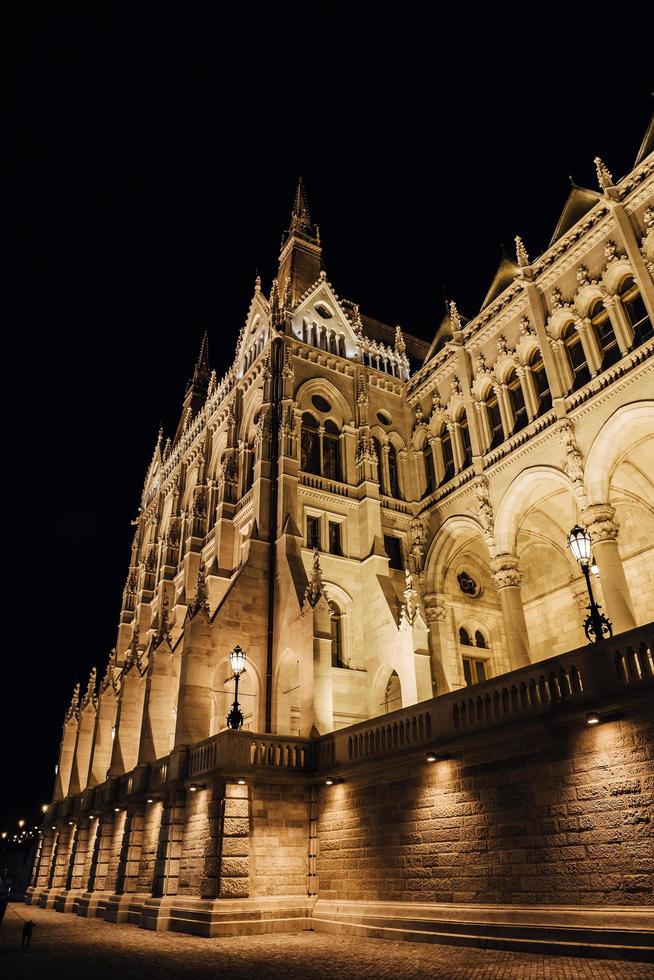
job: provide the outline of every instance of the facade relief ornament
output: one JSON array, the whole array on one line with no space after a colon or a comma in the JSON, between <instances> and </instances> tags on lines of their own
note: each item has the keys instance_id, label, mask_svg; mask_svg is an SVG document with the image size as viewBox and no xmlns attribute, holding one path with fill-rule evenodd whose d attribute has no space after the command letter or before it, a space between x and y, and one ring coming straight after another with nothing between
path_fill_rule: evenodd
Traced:
<instances>
[{"instance_id":1,"label":"facade relief ornament","mask_svg":"<svg viewBox=\"0 0 654 980\"><path fill-rule=\"evenodd\" d=\"M445 622L447 615L447 605L445 596L437 593L430 593L425 595L424 600L425 611L428 624L430 627L440 622Z\"/></svg>"},{"instance_id":2,"label":"facade relief ornament","mask_svg":"<svg viewBox=\"0 0 654 980\"><path fill-rule=\"evenodd\" d=\"M478 506L479 518L487 543L492 546L494 535L494 517L493 510L490 498L489 483L488 479L485 475L481 475L474 481L473 486Z\"/></svg>"},{"instance_id":3,"label":"facade relief ornament","mask_svg":"<svg viewBox=\"0 0 654 980\"><path fill-rule=\"evenodd\" d=\"M190 605L190 611L192 617L201 611L208 617L211 615L210 610L207 586L206 577L206 566L203 557L199 562L196 590L196 594Z\"/></svg>"},{"instance_id":4,"label":"facade relief ornament","mask_svg":"<svg viewBox=\"0 0 654 980\"><path fill-rule=\"evenodd\" d=\"M528 317L526 315L521 318L520 323L520 335L521 339L534 335L535 331Z\"/></svg>"},{"instance_id":5,"label":"facade relief ornament","mask_svg":"<svg viewBox=\"0 0 654 980\"><path fill-rule=\"evenodd\" d=\"M614 183L612 175L608 168L601 158L597 156L594 160L598 182L601 189L605 190L610 187L614 187Z\"/></svg>"},{"instance_id":6,"label":"facade relief ornament","mask_svg":"<svg viewBox=\"0 0 654 980\"><path fill-rule=\"evenodd\" d=\"M590 280L588 270L586 266L580 265L577 270L576 275L577 281L579 286L582 287L589 284Z\"/></svg>"},{"instance_id":7,"label":"facade relief ornament","mask_svg":"<svg viewBox=\"0 0 654 980\"><path fill-rule=\"evenodd\" d=\"M519 567L519 559L515 556L508 554L494 556L491 561L491 567L494 581L498 590L509 587L519 587L521 582L521 573Z\"/></svg>"},{"instance_id":8,"label":"facade relief ornament","mask_svg":"<svg viewBox=\"0 0 654 980\"><path fill-rule=\"evenodd\" d=\"M654 227L654 208L648 207L644 212L643 216L643 220L645 228L649 233Z\"/></svg>"},{"instance_id":9,"label":"facade relief ornament","mask_svg":"<svg viewBox=\"0 0 654 980\"><path fill-rule=\"evenodd\" d=\"M460 316L455 302L452 300L449 304L449 317L454 331L460 331L462 327Z\"/></svg>"},{"instance_id":10,"label":"facade relief ornament","mask_svg":"<svg viewBox=\"0 0 654 980\"><path fill-rule=\"evenodd\" d=\"M96 688L97 672L95 667L93 667L90 673L86 691L82 703L82 708L86 707L90 702L95 706L97 702L95 690Z\"/></svg>"},{"instance_id":11,"label":"facade relief ornament","mask_svg":"<svg viewBox=\"0 0 654 980\"><path fill-rule=\"evenodd\" d=\"M622 257L615 242L610 240L605 244L604 253L607 264L611 264L613 262L618 260Z\"/></svg>"},{"instance_id":12,"label":"facade relief ornament","mask_svg":"<svg viewBox=\"0 0 654 980\"><path fill-rule=\"evenodd\" d=\"M523 268L529 266L529 257L523 241L520 236L515 236L516 253L517 263L519 267Z\"/></svg>"},{"instance_id":13,"label":"facade relief ornament","mask_svg":"<svg viewBox=\"0 0 654 980\"><path fill-rule=\"evenodd\" d=\"M410 530L411 537L410 558L411 567L413 572L418 575L422 574L424 567L425 548L424 539L424 529L422 523L419 519L415 519L412 524Z\"/></svg>"},{"instance_id":14,"label":"facade relief ornament","mask_svg":"<svg viewBox=\"0 0 654 980\"><path fill-rule=\"evenodd\" d=\"M79 711L80 685L78 682L74 687L71 701L65 716L65 722L67 722L74 718L78 717Z\"/></svg>"},{"instance_id":15,"label":"facade relief ornament","mask_svg":"<svg viewBox=\"0 0 654 980\"><path fill-rule=\"evenodd\" d=\"M418 593L414 587L412 574L408 566L405 570L405 589L403 595L404 600L400 612L399 630L408 629L413 626L418 614Z\"/></svg>"},{"instance_id":16,"label":"facade relief ornament","mask_svg":"<svg viewBox=\"0 0 654 980\"><path fill-rule=\"evenodd\" d=\"M580 500L581 505L585 506L584 467L583 459L576 442L573 424L569 419L563 419L557 427L558 438L564 449L565 455L562 466L563 470L572 483L575 494Z\"/></svg>"},{"instance_id":17,"label":"facade relief ornament","mask_svg":"<svg viewBox=\"0 0 654 980\"><path fill-rule=\"evenodd\" d=\"M582 518L591 536L591 540L593 544L609 541L616 541L619 533L619 525L615 518L615 508L608 504L596 504L588 507L582 512Z\"/></svg>"},{"instance_id":18,"label":"facade relief ornament","mask_svg":"<svg viewBox=\"0 0 654 980\"><path fill-rule=\"evenodd\" d=\"M395 352L402 356L405 352L406 346L400 325L397 325L395 332Z\"/></svg>"}]
</instances>

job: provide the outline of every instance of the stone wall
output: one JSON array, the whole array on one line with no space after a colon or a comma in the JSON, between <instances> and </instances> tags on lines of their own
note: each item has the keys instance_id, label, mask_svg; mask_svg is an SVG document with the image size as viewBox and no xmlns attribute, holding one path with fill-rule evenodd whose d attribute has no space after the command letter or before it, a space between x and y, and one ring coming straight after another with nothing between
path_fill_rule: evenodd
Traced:
<instances>
[{"instance_id":1,"label":"stone wall","mask_svg":"<svg viewBox=\"0 0 654 980\"><path fill-rule=\"evenodd\" d=\"M309 790L305 784L290 781L282 783L260 784L254 787L252 802L252 815L250 843L250 895L259 897L273 895L301 896L307 894L307 882L309 843Z\"/></svg>"},{"instance_id":2,"label":"stone wall","mask_svg":"<svg viewBox=\"0 0 654 980\"><path fill-rule=\"evenodd\" d=\"M341 782L320 789L318 869L321 899L602 906L654 905L654 751L653 747L654 709L641 707L596 727L576 723L535 723L494 731L458 756L430 764L422 757L386 768L360 766Z\"/></svg>"}]
</instances>

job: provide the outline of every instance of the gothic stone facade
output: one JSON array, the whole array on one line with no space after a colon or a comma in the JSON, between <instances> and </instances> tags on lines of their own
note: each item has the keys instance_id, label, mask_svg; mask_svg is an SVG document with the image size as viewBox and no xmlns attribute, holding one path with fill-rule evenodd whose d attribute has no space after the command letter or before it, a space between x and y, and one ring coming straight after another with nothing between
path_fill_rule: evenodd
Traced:
<instances>
[{"instance_id":1,"label":"gothic stone facade","mask_svg":"<svg viewBox=\"0 0 654 980\"><path fill-rule=\"evenodd\" d=\"M184 866L207 845L194 832L198 800L189 793L187 758L201 747L218 772L246 736L221 736L234 692L228 653L238 643L248 652L239 691L247 733L268 733L267 743L250 742L253 762L261 744L307 768L306 752L327 736L422 703L454 703L461 689L480 690L508 672L523 671L584 645L585 584L567 546L567 531L578 522L591 529L595 567L593 587L617 635L651 621L654 602L654 157L651 126L633 170L618 182L597 159L598 192L573 187L549 248L533 262L518 237L516 260L503 259L480 312L468 321L452 302L430 345L362 314L356 304L339 297L322 267L320 239L300 183L269 297L258 279L231 367L220 381L210 367L205 338L173 440L159 438L146 477L114 649L97 689L95 669L84 692L77 687L65 718L53 803L34 880L36 889L166 895L177 891ZM248 811L248 786L221 778L206 791L204 823L228 822L234 835L220 831L221 850L186 877L188 895L247 895L286 895L307 892L306 810L316 803L304 787L269 787L257 804L262 823L283 809L288 852L279 868L266 849L264 832L246 868L239 842ZM60 820L81 803L83 811L105 809L103 831L89 821ZM143 789L136 810L110 806L115 794Z\"/></svg>"}]
</instances>

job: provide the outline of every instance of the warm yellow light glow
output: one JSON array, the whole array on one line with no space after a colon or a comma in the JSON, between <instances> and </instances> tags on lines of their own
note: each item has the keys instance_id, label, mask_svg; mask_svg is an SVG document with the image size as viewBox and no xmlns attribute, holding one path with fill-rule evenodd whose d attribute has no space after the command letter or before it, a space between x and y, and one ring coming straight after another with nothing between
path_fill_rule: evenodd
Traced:
<instances>
[{"instance_id":1,"label":"warm yellow light glow","mask_svg":"<svg viewBox=\"0 0 654 980\"><path fill-rule=\"evenodd\" d=\"M334 782L332 778L328 777L325 781L325 785L329 786L333 785L333 781Z\"/></svg>"},{"instance_id":2,"label":"warm yellow light glow","mask_svg":"<svg viewBox=\"0 0 654 980\"><path fill-rule=\"evenodd\" d=\"M46 813L48 810L48 804L43 804L41 807L41 811L42 813Z\"/></svg>"},{"instance_id":3,"label":"warm yellow light glow","mask_svg":"<svg viewBox=\"0 0 654 980\"><path fill-rule=\"evenodd\" d=\"M599 715L595 712L588 712L586 716L586 721L587 725L595 725L599 724L600 720Z\"/></svg>"},{"instance_id":4,"label":"warm yellow light glow","mask_svg":"<svg viewBox=\"0 0 654 980\"><path fill-rule=\"evenodd\" d=\"M438 757L435 753L431 752L429 752L426 757L426 761L432 763L432 762L436 762Z\"/></svg>"},{"instance_id":5,"label":"warm yellow light glow","mask_svg":"<svg viewBox=\"0 0 654 980\"><path fill-rule=\"evenodd\" d=\"M18 827L20 828L24 827L25 823L25 820L23 819L19 819L18 822Z\"/></svg>"}]
</instances>

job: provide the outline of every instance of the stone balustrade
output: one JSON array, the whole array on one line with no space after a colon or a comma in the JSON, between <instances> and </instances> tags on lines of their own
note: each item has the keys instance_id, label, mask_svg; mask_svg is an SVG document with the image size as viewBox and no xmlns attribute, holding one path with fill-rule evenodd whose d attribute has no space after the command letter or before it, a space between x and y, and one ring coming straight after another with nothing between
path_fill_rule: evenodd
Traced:
<instances>
[{"instance_id":1,"label":"stone balustrade","mask_svg":"<svg viewBox=\"0 0 654 980\"><path fill-rule=\"evenodd\" d=\"M624 691L654 684L654 624L645 625L602 642L526 666L488 681L422 702L315 739L226 730L189 748L179 749L156 762L112 779L76 797L69 797L55 805L47 819L65 820L80 809L107 808L132 796L158 795L185 782L222 775L241 778L283 771L285 775L318 776L338 768L423 747L446 753L449 747L475 732L553 713L564 708L585 712L599 703L608 712L613 698L617 703Z\"/></svg>"}]
</instances>

